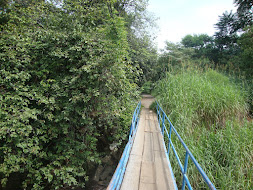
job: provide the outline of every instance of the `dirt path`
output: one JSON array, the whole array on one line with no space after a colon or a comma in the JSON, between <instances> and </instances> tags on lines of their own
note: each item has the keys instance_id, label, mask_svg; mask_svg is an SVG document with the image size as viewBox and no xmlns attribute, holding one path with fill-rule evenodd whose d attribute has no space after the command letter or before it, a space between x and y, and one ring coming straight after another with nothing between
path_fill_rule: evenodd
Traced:
<instances>
[{"instance_id":1,"label":"dirt path","mask_svg":"<svg viewBox=\"0 0 253 190\"><path fill-rule=\"evenodd\" d=\"M144 107L148 109L149 109L149 106L153 103L151 102L155 101L154 97L150 95L144 94L143 96L142 94L142 98L141 102Z\"/></svg>"}]
</instances>

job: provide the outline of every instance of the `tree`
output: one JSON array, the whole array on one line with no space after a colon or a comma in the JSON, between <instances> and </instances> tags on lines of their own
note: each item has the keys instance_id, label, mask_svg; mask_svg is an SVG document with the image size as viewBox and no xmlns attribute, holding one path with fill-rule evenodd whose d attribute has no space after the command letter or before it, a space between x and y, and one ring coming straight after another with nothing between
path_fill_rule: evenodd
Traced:
<instances>
[{"instance_id":1,"label":"tree","mask_svg":"<svg viewBox=\"0 0 253 190\"><path fill-rule=\"evenodd\" d=\"M250 0L234 0L234 2L238 7L237 11L239 12L243 12L250 11L253 6L253 2Z\"/></svg>"},{"instance_id":2,"label":"tree","mask_svg":"<svg viewBox=\"0 0 253 190\"><path fill-rule=\"evenodd\" d=\"M202 34L198 35L187 35L182 39L181 43L186 47L191 47L195 49L199 49L205 47L213 42L213 41L212 37L211 37L206 34Z\"/></svg>"},{"instance_id":3,"label":"tree","mask_svg":"<svg viewBox=\"0 0 253 190\"><path fill-rule=\"evenodd\" d=\"M160 54L158 58L158 62L155 68L156 68L156 75L155 77L156 81L157 81L165 77L166 73L172 68L175 69L179 68L183 66L185 62L191 59L195 53L193 48L184 47L182 44L178 43L177 44L170 42L166 41L166 46L162 53Z\"/></svg>"},{"instance_id":4,"label":"tree","mask_svg":"<svg viewBox=\"0 0 253 190\"><path fill-rule=\"evenodd\" d=\"M239 30L243 31L243 29L252 25L253 23L253 15L252 8L253 4L251 0L235 0L234 2L238 8L237 9L237 15L238 19L235 27L238 31Z\"/></svg>"},{"instance_id":5,"label":"tree","mask_svg":"<svg viewBox=\"0 0 253 190\"><path fill-rule=\"evenodd\" d=\"M215 24L216 29L218 30L215 34L215 36L220 48L223 49L229 48L235 44L237 39L238 39L238 35L236 34L235 25L237 18L236 14L235 14L231 12L226 12L221 15L223 16L219 16L219 22Z\"/></svg>"},{"instance_id":6,"label":"tree","mask_svg":"<svg viewBox=\"0 0 253 190\"><path fill-rule=\"evenodd\" d=\"M238 41L238 43L240 46L242 50L240 57L242 58L241 62L239 66L246 74L249 78L253 75L252 71L253 69L252 67L253 57L252 51L253 47L252 45L253 41L253 26L252 28L253 22L253 11L252 13L253 2L249 0L235 0L235 3L238 7L237 12L241 21L242 25L241 28L244 29L244 32Z\"/></svg>"},{"instance_id":7,"label":"tree","mask_svg":"<svg viewBox=\"0 0 253 190\"><path fill-rule=\"evenodd\" d=\"M222 14L223 15L219 17L219 22L215 24L217 31L214 36L215 38L215 42L218 52L217 51L217 56L219 64L226 64L233 56L237 56L238 55L240 51L240 47L238 46L237 41L239 37L237 33L238 29L237 28L237 21L238 19L237 14L230 12L226 12Z\"/></svg>"},{"instance_id":8,"label":"tree","mask_svg":"<svg viewBox=\"0 0 253 190\"><path fill-rule=\"evenodd\" d=\"M117 11L119 15L125 18L126 23L125 23L128 34L127 33L127 38L129 45L129 58L132 65L136 68L135 72L140 74L137 79L135 79L139 86L141 86L147 81L153 80L153 78L155 75L154 69L157 59L157 50L155 46L154 47L153 37L149 31L155 26L155 17L149 14L146 9L148 2L147 0L117 0L114 6Z\"/></svg>"},{"instance_id":9,"label":"tree","mask_svg":"<svg viewBox=\"0 0 253 190\"><path fill-rule=\"evenodd\" d=\"M252 27L245 29L245 32L240 38L238 42L240 46L242 49L242 51L240 55L241 59L241 62L239 66L243 72L244 71L246 74L246 75L249 79L252 78L253 74L253 64L252 66L253 58L253 27Z\"/></svg>"},{"instance_id":10,"label":"tree","mask_svg":"<svg viewBox=\"0 0 253 190\"><path fill-rule=\"evenodd\" d=\"M206 34L202 34L198 35L187 35L182 39L181 43L187 48L194 48L195 54L193 54L192 58L200 58L204 57L209 59L209 60L214 62L216 63L218 62L217 55L218 50L217 48L213 37L209 36Z\"/></svg>"}]
</instances>

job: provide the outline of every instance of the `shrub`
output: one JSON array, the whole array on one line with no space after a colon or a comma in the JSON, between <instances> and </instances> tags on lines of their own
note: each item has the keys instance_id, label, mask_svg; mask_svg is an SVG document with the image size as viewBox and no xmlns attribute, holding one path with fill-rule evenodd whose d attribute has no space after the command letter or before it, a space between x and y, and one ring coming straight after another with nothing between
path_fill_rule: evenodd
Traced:
<instances>
[{"instance_id":1,"label":"shrub","mask_svg":"<svg viewBox=\"0 0 253 190\"><path fill-rule=\"evenodd\" d=\"M54 189L74 187L83 187L88 179L87 172L96 164L100 162L100 152L109 150L109 144L115 141L119 144L127 137L128 127L130 123L135 100L138 95L135 84L130 79L132 66L126 61L128 46L124 20L120 17L111 17L108 9L100 2L74 1L65 1L60 8L55 6L47 1L31 1L27 2L19 1L10 3L10 10L3 12L7 19L5 23L0 25L1 36L0 41L0 103L1 107L0 118L0 171L1 187L6 186L7 189ZM18 184L14 183L16 179L20 179Z\"/></svg>"}]
</instances>

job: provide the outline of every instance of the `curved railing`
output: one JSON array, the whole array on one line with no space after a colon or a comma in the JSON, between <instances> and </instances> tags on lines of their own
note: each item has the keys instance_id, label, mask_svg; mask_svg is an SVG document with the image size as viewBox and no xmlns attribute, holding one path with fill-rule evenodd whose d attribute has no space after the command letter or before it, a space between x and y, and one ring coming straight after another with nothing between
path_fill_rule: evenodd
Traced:
<instances>
[{"instance_id":1,"label":"curved railing","mask_svg":"<svg viewBox=\"0 0 253 190\"><path fill-rule=\"evenodd\" d=\"M108 187L107 186L107 190L116 190L120 189L126 168L127 163L129 158L130 153L133 143L134 139L137 129L139 121L140 110L141 106L141 102L139 102L134 112L130 129L129 138L127 145L126 145L120 160L113 176Z\"/></svg>"},{"instance_id":2,"label":"curved railing","mask_svg":"<svg viewBox=\"0 0 253 190\"><path fill-rule=\"evenodd\" d=\"M167 135L168 141L168 146L166 147L167 151L168 158L169 158L170 148L171 147L175 155L181 171L183 177L182 182L182 190L186 189L185 188L185 186L186 184L189 190L193 189L192 188L192 187L187 176L187 171L188 161L189 157L193 162L199 172L210 189L215 190L216 190L215 186L212 183L201 167L196 160L176 130L167 116L160 106L158 102L156 100L157 105L156 107L158 120L159 126L160 127L163 138L164 138L164 135ZM183 146L186 152L185 156L184 167L182 164L176 150L174 146L171 137L173 131L174 133ZM166 119L169 123L169 132L167 129L165 125L165 123Z\"/></svg>"}]
</instances>

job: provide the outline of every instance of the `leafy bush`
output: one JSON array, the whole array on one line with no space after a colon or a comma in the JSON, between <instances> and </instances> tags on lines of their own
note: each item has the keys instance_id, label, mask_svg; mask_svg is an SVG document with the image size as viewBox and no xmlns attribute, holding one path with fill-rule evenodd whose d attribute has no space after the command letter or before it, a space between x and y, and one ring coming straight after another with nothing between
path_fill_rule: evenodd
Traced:
<instances>
[{"instance_id":1,"label":"leafy bush","mask_svg":"<svg viewBox=\"0 0 253 190\"><path fill-rule=\"evenodd\" d=\"M11 4L9 10L0 14L6 18L5 22L0 25L1 36L0 41L0 103L1 107L0 118L0 172L1 186L11 189L14 181L21 180L14 188L36 189L55 189L71 187L83 187L88 179L87 173L95 164L100 162L99 151L105 151L109 148L109 144L115 142L121 142L126 138L135 100L138 95L135 84L128 78L133 78L131 64L125 60L128 55L128 44L126 40L126 33L124 20L115 14L112 18L107 7L99 1L94 2L80 1L66 1L58 8L49 2L35 1L19 3L19 1Z\"/></svg>"}]
</instances>

